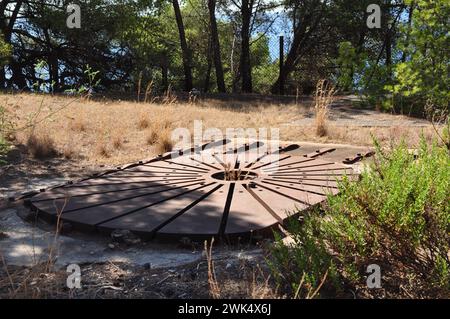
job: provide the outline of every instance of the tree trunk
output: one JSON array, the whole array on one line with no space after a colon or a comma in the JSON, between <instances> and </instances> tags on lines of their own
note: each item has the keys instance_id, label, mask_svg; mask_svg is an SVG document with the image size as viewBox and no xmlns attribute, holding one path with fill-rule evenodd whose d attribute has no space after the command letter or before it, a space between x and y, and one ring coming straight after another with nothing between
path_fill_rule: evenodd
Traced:
<instances>
[{"instance_id":1,"label":"tree trunk","mask_svg":"<svg viewBox=\"0 0 450 319\"><path fill-rule=\"evenodd\" d=\"M242 79L242 92L248 93L252 93L252 77L251 72L250 49L250 30L251 16L253 4L253 0L242 0L241 11L242 24L241 33L241 48L240 67L240 71Z\"/></svg>"},{"instance_id":2,"label":"tree trunk","mask_svg":"<svg viewBox=\"0 0 450 319\"><path fill-rule=\"evenodd\" d=\"M213 60L211 54L212 56L212 41L210 36L208 43L207 62L207 68L205 76L204 84L203 88L203 92L207 93L209 91L210 83L211 72L212 68Z\"/></svg>"},{"instance_id":3,"label":"tree trunk","mask_svg":"<svg viewBox=\"0 0 450 319\"><path fill-rule=\"evenodd\" d=\"M53 92L58 92L59 90L59 69L57 52L56 51L53 47L51 41L50 35L48 29L45 29L44 32L46 42L47 56L47 62L49 69L49 81L50 91Z\"/></svg>"},{"instance_id":4,"label":"tree trunk","mask_svg":"<svg viewBox=\"0 0 450 319\"><path fill-rule=\"evenodd\" d=\"M188 46L186 41L185 30L183 22L180 8L178 0L172 0L175 15L179 33L181 49L182 53L183 64L185 79L185 83L184 88L186 92L191 91L193 86L192 81L191 58Z\"/></svg>"},{"instance_id":5,"label":"tree trunk","mask_svg":"<svg viewBox=\"0 0 450 319\"><path fill-rule=\"evenodd\" d=\"M5 11L8 5L8 1L1 1L0 6L0 27L3 34L4 40L6 44L11 44L12 31L21 7L22 7L23 1L17 1L16 5L9 19L5 19ZM5 86L6 78L5 71L4 67L1 67L0 74L0 87L2 90Z\"/></svg>"},{"instance_id":6,"label":"tree trunk","mask_svg":"<svg viewBox=\"0 0 450 319\"><path fill-rule=\"evenodd\" d=\"M49 56L49 66L51 81L50 83L52 92L59 92L60 88L59 77L59 69L57 52L53 49Z\"/></svg>"},{"instance_id":7,"label":"tree trunk","mask_svg":"<svg viewBox=\"0 0 450 319\"><path fill-rule=\"evenodd\" d=\"M311 8L306 8L304 12L298 18L301 23L295 23L294 38L290 49L288 53L282 69L277 80L272 86L271 91L274 94L278 94L280 83L286 83L286 80L292 71L295 69L296 65L300 58L311 44L309 40L311 36L317 29L324 16L322 11L315 11L316 7L321 5L319 2L314 4L315 6Z\"/></svg>"},{"instance_id":8,"label":"tree trunk","mask_svg":"<svg viewBox=\"0 0 450 319\"><path fill-rule=\"evenodd\" d=\"M18 90L28 90L28 88L26 80L24 75L22 72L22 68L19 62L15 61L12 61L10 65L12 72L11 82L11 86L14 87L14 83L16 85Z\"/></svg>"},{"instance_id":9,"label":"tree trunk","mask_svg":"<svg viewBox=\"0 0 450 319\"><path fill-rule=\"evenodd\" d=\"M216 74L217 86L219 92L224 93L226 92L223 68L221 58L221 54L219 38L216 18L215 14L216 0L208 0L209 17L211 30L211 35L212 47L214 55L214 62Z\"/></svg>"},{"instance_id":10,"label":"tree trunk","mask_svg":"<svg viewBox=\"0 0 450 319\"><path fill-rule=\"evenodd\" d=\"M294 39L285 61L283 65L282 70L280 70L279 77L273 85L271 90L273 94L278 93L280 87L280 83L286 83L286 80L289 74L294 70L296 62L302 53L303 49L303 45L305 37L304 32L297 32L294 35ZM300 33L303 35L304 36L300 36Z\"/></svg>"}]
</instances>

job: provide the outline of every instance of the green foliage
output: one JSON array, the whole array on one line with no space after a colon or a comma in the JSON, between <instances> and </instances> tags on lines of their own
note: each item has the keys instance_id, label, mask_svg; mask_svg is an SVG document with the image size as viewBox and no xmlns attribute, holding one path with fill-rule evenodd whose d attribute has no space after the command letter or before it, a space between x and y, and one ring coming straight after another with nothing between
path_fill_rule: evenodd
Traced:
<instances>
[{"instance_id":1,"label":"green foliage","mask_svg":"<svg viewBox=\"0 0 450 319\"><path fill-rule=\"evenodd\" d=\"M340 88L345 91L349 91L355 88L354 74L360 70L363 66L363 61L360 55L356 51L356 50L350 41L344 41L339 44L338 57L336 61L339 67L339 72L337 81Z\"/></svg>"},{"instance_id":2,"label":"green foliage","mask_svg":"<svg viewBox=\"0 0 450 319\"><path fill-rule=\"evenodd\" d=\"M0 32L0 67L3 67L8 61L11 55L12 50L11 45L7 44L3 39L3 36Z\"/></svg>"},{"instance_id":3,"label":"green foliage","mask_svg":"<svg viewBox=\"0 0 450 319\"><path fill-rule=\"evenodd\" d=\"M317 275L333 267L338 268L341 279L348 284L353 285L364 284L365 268L374 262L382 267L394 267L403 276L411 276L428 284L425 289L433 290L437 293L450 293L450 262L448 254L450 247L450 157L446 148L435 145L428 146L423 139L416 155L409 152L405 145L401 144L389 152L383 152L379 146L373 164L363 172L360 181L356 182L345 179L339 184L340 194L329 198L322 217L315 213L307 215L301 227L288 226L288 231L293 234L294 244L291 248L278 241L272 253L272 268L277 279L282 283L294 286L303 273L307 273L312 285L317 284Z\"/></svg>"},{"instance_id":4,"label":"green foliage","mask_svg":"<svg viewBox=\"0 0 450 319\"><path fill-rule=\"evenodd\" d=\"M89 98L94 90L98 87L101 81L102 80L98 78L99 71L94 71L92 67L90 65L86 65L83 71L83 72L85 79L85 83L80 86L79 88L75 89L69 89L65 91L68 93L75 94L87 97Z\"/></svg>"},{"instance_id":5,"label":"green foliage","mask_svg":"<svg viewBox=\"0 0 450 319\"><path fill-rule=\"evenodd\" d=\"M256 35L253 40L250 52L251 57L252 71L252 78L254 90L261 93L266 94L270 93L271 87L279 71L278 61L273 62L271 59L269 49L269 38L265 35Z\"/></svg>"},{"instance_id":6,"label":"green foliage","mask_svg":"<svg viewBox=\"0 0 450 319\"><path fill-rule=\"evenodd\" d=\"M332 280L337 286L337 272L331 257L326 248L322 239L315 234L321 221L319 215L315 212L307 216L303 224L294 218L289 220L287 227L292 236L293 243L288 244L284 244L281 237L275 233L276 244L270 249L271 255L267 262L277 282L291 297L300 298L311 296L320 286L324 279Z\"/></svg>"},{"instance_id":7,"label":"green foliage","mask_svg":"<svg viewBox=\"0 0 450 319\"><path fill-rule=\"evenodd\" d=\"M411 27L404 26L403 31L405 35L404 39L400 43L400 48L408 54L408 58L406 62L398 63L395 67L395 74L397 82L392 91L407 98L422 100L423 106L427 100L432 103L437 107L443 108L448 107L448 102L450 99L450 93L449 89L450 85L449 75L450 69L450 52L448 48L450 47L450 39L448 31L448 18L450 15L450 2L446 0L415 0L415 6ZM414 0L405 0L406 4L411 5Z\"/></svg>"}]
</instances>

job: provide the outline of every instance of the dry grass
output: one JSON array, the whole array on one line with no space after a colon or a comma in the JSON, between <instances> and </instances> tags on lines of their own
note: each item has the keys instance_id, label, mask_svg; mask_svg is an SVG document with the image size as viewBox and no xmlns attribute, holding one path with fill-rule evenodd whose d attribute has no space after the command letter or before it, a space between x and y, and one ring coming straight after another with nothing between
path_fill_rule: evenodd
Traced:
<instances>
[{"instance_id":1,"label":"dry grass","mask_svg":"<svg viewBox=\"0 0 450 319\"><path fill-rule=\"evenodd\" d=\"M140 116L138 122L137 127L141 130L145 129L149 127L151 122L147 114L140 114Z\"/></svg>"},{"instance_id":2,"label":"dry grass","mask_svg":"<svg viewBox=\"0 0 450 319\"><path fill-rule=\"evenodd\" d=\"M29 134L26 141L26 145L29 153L36 159L45 159L53 157L57 155L58 153L55 147L55 143L52 137L46 132L42 130L37 130L33 129Z\"/></svg>"},{"instance_id":3,"label":"dry grass","mask_svg":"<svg viewBox=\"0 0 450 319\"><path fill-rule=\"evenodd\" d=\"M271 282L271 277L267 270L263 270L262 266L259 264L249 267L244 260L238 267L239 268L235 276L239 277L238 283L225 274L229 271L226 268L220 267L220 260L217 260L219 267L216 267L216 262L213 257L213 251L214 237L209 244L205 240L204 246L207 268L207 277L209 297L216 299L236 298L240 289L243 297L250 299L271 299L283 297L277 293L277 287L273 287L273 282Z\"/></svg>"},{"instance_id":4,"label":"dry grass","mask_svg":"<svg viewBox=\"0 0 450 319\"><path fill-rule=\"evenodd\" d=\"M71 143L67 143L69 144L64 145L62 149L62 155L67 159L72 159L76 158L76 152L74 149L73 145Z\"/></svg>"},{"instance_id":5,"label":"dry grass","mask_svg":"<svg viewBox=\"0 0 450 319\"><path fill-rule=\"evenodd\" d=\"M334 100L334 96L336 91L334 87L328 81L324 80L319 80L317 84L314 98L315 120L315 128L317 136L322 137L327 135L327 123L329 108Z\"/></svg>"},{"instance_id":6,"label":"dry grass","mask_svg":"<svg viewBox=\"0 0 450 319\"><path fill-rule=\"evenodd\" d=\"M79 116L72 119L71 120L71 129L77 132L86 132L87 130L86 124L85 124L83 116Z\"/></svg>"},{"instance_id":7,"label":"dry grass","mask_svg":"<svg viewBox=\"0 0 450 319\"><path fill-rule=\"evenodd\" d=\"M109 158L110 156L110 151L108 147L108 145L101 141L99 141L96 145L96 153L100 156L104 158Z\"/></svg>"},{"instance_id":8,"label":"dry grass","mask_svg":"<svg viewBox=\"0 0 450 319\"><path fill-rule=\"evenodd\" d=\"M158 154L163 154L172 150L174 145L174 144L171 138L171 130L167 129L165 129L159 133L158 140L155 146L156 146L156 150Z\"/></svg>"},{"instance_id":9,"label":"dry grass","mask_svg":"<svg viewBox=\"0 0 450 319\"><path fill-rule=\"evenodd\" d=\"M159 138L159 133L156 131L152 129L151 131L150 129L146 138L146 141L148 145L153 145L157 143Z\"/></svg>"},{"instance_id":10,"label":"dry grass","mask_svg":"<svg viewBox=\"0 0 450 319\"><path fill-rule=\"evenodd\" d=\"M174 94L171 86L169 84L169 88L166 91L163 97L162 102L165 105L169 105L176 104L177 102L177 96L175 95Z\"/></svg>"},{"instance_id":11,"label":"dry grass","mask_svg":"<svg viewBox=\"0 0 450 319\"><path fill-rule=\"evenodd\" d=\"M144 103L148 103L150 101L149 97L150 99L153 89L153 80L151 81L147 84L145 92Z\"/></svg>"},{"instance_id":12,"label":"dry grass","mask_svg":"<svg viewBox=\"0 0 450 319\"><path fill-rule=\"evenodd\" d=\"M115 131L111 139L113 148L117 150L123 147L124 142L124 138L121 132L119 131Z\"/></svg>"},{"instance_id":13,"label":"dry grass","mask_svg":"<svg viewBox=\"0 0 450 319\"><path fill-rule=\"evenodd\" d=\"M357 145L372 145L372 134L383 141L397 140L403 138L411 145L418 143L421 132L429 139L436 135L432 127L419 128L415 127L380 127L334 126L330 119L327 124L328 134L319 138L315 133L313 121L310 125L290 125L291 123L305 119L311 111L308 105L285 105L246 103L227 101L198 100L195 105L185 103L169 104L141 103L122 101L93 101L80 100L71 103L69 107L63 109L38 125L39 129L46 133L57 153L65 153L64 148L70 148L72 154L76 154L81 165L95 165L99 164L116 165L135 161L150 157L170 148L169 130L179 127L188 128L192 133L194 120L203 120L203 131L207 128L216 127L225 133L226 128L280 128L280 139L287 141L302 141L347 143ZM26 125L29 115L35 112L43 98L43 105L38 120L47 116L55 109L72 101L72 97L45 96L22 93L12 95L0 94L0 101L12 114L17 120L18 127ZM17 143L27 144L28 134L22 130L15 134ZM123 138L120 148L114 140L115 133L119 131Z\"/></svg>"}]
</instances>

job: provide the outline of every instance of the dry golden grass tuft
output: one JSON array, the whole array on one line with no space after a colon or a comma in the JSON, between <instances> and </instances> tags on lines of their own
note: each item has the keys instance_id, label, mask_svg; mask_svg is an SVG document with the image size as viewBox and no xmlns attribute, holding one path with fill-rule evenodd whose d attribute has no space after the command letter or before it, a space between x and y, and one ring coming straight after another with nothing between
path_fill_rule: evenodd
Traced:
<instances>
[{"instance_id":1,"label":"dry golden grass tuft","mask_svg":"<svg viewBox=\"0 0 450 319\"><path fill-rule=\"evenodd\" d=\"M111 149L109 145L108 144L108 139L107 135L103 133L104 134L99 134L99 136L95 145L95 153L99 156L103 158L109 158L111 155Z\"/></svg>"},{"instance_id":2,"label":"dry golden grass tuft","mask_svg":"<svg viewBox=\"0 0 450 319\"><path fill-rule=\"evenodd\" d=\"M28 136L26 143L27 148L29 152L34 158L39 159L45 159L53 157L57 155L58 153L55 147L55 143L51 136L47 132L41 131L32 130Z\"/></svg>"},{"instance_id":3,"label":"dry golden grass tuft","mask_svg":"<svg viewBox=\"0 0 450 319\"><path fill-rule=\"evenodd\" d=\"M140 114L140 115L137 126L141 130L145 129L149 127L151 122L147 114Z\"/></svg>"},{"instance_id":4,"label":"dry golden grass tuft","mask_svg":"<svg viewBox=\"0 0 450 319\"><path fill-rule=\"evenodd\" d=\"M113 148L117 150L122 148L123 146L124 141L123 134L119 131L115 131L112 136L111 141Z\"/></svg>"},{"instance_id":5,"label":"dry golden grass tuft","mask_svg":"<svg viewBox=\"0 0 450 319\"><path fill-rule=\"evenodd\" d=\"M315 120L315 128L317 136L322 137L327 135L327 121L329 109L334 100L334 96L336 92L335 87L330 84L328 80L319 80L317 84L314 98Z\"/></svg>"},{"instance_id":6,"label":"dry golden grass tuft","mask_svg":"<svg viewBox=\"0 0 450 319\"><path fill-rule=\"evenodd\" d=\"M167 129L165 129L159 133L158 140L155 146L158 154L162 154L167 152L172 151L174 144L171 138L171 130Z\"/></svg>"},{"instance_id":7,"label":"dry golden grass tuft","mask_svg":"<svg viewBox=\"0 0 450 319\"><path fill-rule=\"evenodd\" d=\"M162 99L162 103L165 105L172 105L177 103L177 97L174 93L170 84L164 95Z\"/></svg>"},{"instance_id":8,"label":"dry golden grass tuft","mask_svg":"<svg viewBox=\"0 0 450 319\"><path fill-rule=\"evenodd\" d=\"M148 130L146 138L146 143L149 145L153 145L156 147L155 149L158 154L164 153L172 150L174 142L171 139L171 133L172 129L171 122L165 118L160 119L155 119L155 121L151 123Z\"/></svg>"},{"instance_id":9,"label":"dry golden grass tuft","mask_svg":"<svg viewBox=\"0 0 450 319\"><path fill-rule=\"evenodd\" d=\"M99 142L96 146L96 153L100 156L104 158L109 158L110 156L110 152L108 147L105 143Z\"/></svg>"},{"instance_id":10,"label":"dry golden grass tuft","mask_svg":"<svg viewBox=\"0 0 450 319\"><path fill-rule=\"evenodd\" d=\"M157 143L158 142L159 134L158 132L152 129L150 131L149 129L148 135L146 137L146 141L148 145L153 145Z\"/></svg>"}]
</instances>

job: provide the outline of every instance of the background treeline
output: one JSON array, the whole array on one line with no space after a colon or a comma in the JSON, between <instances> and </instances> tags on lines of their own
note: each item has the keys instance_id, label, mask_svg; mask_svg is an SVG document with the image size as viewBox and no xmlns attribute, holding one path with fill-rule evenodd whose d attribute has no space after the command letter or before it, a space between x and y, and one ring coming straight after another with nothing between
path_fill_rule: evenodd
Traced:
<instances>
[{"instance_id":1,"label":"background treeline","mask_svg":"<svg viewBox=\"0 0 450 319\"><path fill-rule=\"evenodd\" d=\"M123 92L136 92L138 86L148 87L157 94L168 90L189 91L193 88L205 92L280 94L310 94L319 79L328 79L337 84L341 92L356 92L365 96L372 106L406 112L421 110L427 105L447 109L449 97L449 35L450 3L446 0L250 0L82 0L78 1L26 0L21 1L1 0L0 5L0 62L4 67L0 68L0 89L60 91L93 85L93 71L99 71L95 75L96 90ZM66 25L67 7L71 2L81 6L81 29L69 29ZM381 29L369 29L366 24L368 14L365 9L372 3L380 5L382 13ZM284 34L284 65L280 68L279 34Z\"/></svg>"}]
</instances>

